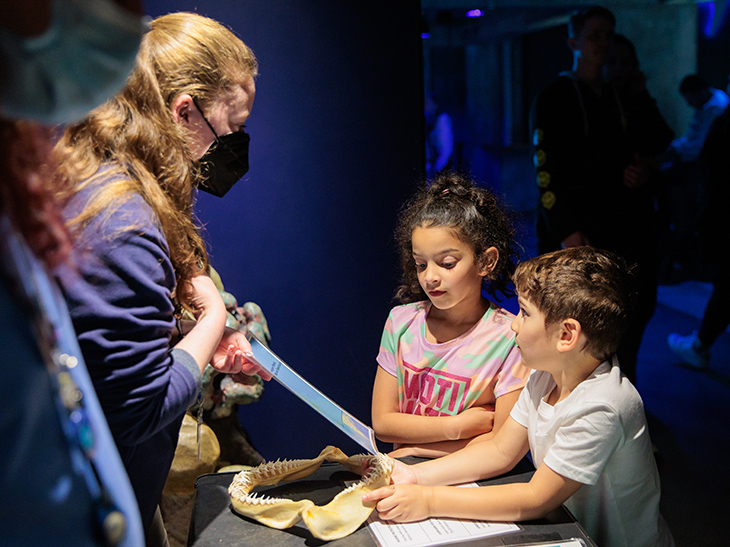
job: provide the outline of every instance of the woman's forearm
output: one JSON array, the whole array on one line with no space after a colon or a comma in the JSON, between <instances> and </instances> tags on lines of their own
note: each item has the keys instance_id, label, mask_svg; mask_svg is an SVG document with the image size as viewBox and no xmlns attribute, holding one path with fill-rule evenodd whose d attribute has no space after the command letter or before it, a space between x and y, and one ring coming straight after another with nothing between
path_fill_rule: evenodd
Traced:
<instances>
[{"instance_id":1,"label":"woman's forearm","mask_svg":"<svg viewBox=\"0 0 730 547\"><path fill-rule=\"evenodd\" d=\"M197 321L183 321L182 331L183 338L173 347L187 351L194 358L202 373L210 361L222 337L225 326L225 314L206 312L199 317Z\"/></svg>"}]
</instances>

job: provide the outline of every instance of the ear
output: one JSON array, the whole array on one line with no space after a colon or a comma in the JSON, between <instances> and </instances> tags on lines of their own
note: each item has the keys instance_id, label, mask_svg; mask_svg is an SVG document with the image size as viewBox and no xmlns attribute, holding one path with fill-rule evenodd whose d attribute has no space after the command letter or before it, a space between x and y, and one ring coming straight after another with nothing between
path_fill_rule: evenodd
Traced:
<instances>
[{"instance_id":1,"label":"ear","mask_svg":"<svg viewBox=\"0 0 730 547\"><path fill-rule=\"evenodd\" d=\"M578 347L582 332L582 326L577 320L570 318L571 319L566 319L561 322L559 335L557 343L557 350L560 352L565 352L570 351Z\"/></svg>"},{"instance_id":2,"label":"ear","mask_svg":"<svg viewBox=\"0 0 730 547\"><path fill-rule=\"evenodd\" d=\"M181 94L174 99L171 108L172 115L175 122L184 126L190 125L190 115L196 108L192 98L189 94Z\"/></svg>"},{"instance_id":3,"label":"ear","mask_svg":"<svg viewBox=\"0 0 730 547\"><path fill-rule=\"evenodd\" d=\"M497 265L499 258L499 251L494 247L490 247L484 251L479 262L481 267L480 268L479 275L484 277L491 273Z\"/></svg>"}]
</instances>

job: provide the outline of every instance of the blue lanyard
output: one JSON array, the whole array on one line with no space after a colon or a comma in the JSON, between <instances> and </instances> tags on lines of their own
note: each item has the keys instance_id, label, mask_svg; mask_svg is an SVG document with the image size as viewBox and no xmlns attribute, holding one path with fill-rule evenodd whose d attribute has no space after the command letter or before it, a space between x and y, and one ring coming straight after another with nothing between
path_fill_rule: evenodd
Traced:
<instances>
[{"instance_id":1,"label":"blue lanyard","mask_svg":"<svg viewBox=\"0 0 730 547\"><path fill-rule=\"evenodd\" d=\"M60 320L62 311L59 307L60 292L49 280L45 270L32 255L13 230L7 217L0 218L0 233L3 237L4 250L7 255L4 266L22 294L30 312L36 341L55 390L55 402L62 428L70 448L71 458L75 471L83 477L94 504L97 534L104 545L113 546L121 544L125 537L127 529L126 517L114 502L98 473L94 461L96 441L94 433L84 401L84 395L74 378L73 369L83 363L80 357L62 351L62 340L70 336L75 338L75 332Z\"/></svg>"}]
</instances>

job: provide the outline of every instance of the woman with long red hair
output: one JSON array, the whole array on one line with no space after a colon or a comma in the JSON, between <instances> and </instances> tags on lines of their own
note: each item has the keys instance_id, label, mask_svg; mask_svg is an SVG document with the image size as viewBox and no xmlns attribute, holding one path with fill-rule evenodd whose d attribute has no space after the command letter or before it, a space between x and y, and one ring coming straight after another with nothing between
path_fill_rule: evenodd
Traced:
<instances>
[{"instance_id":1,"label":"woman with long red hair","mask_svg":"<svg viewBox=\"0 0 730 547\"><path fill-rule=\"evenodd\" d=\"M195 187L220 195L240 179L248 166L248 135L243 131L254 101L257 63L252 51L230 30L216 21L191 13L173 13L154 19L141 43L134 68L121 92L76 124L67 127L57 147L59 194L66 204L64 214L79 246L74 256L82 278L61 281L82 350L108 422L135 491L148 540L157 531L164 536L157 507L172 462L183 415L200 393L202 372L209 363L219 372L252 374L260 369L245 356L251 347L242 333L225 327L227 309L208 272L208 255L192 211ZM175 321L182 309L195 311L196 322Z\"/></svg>"}]
</instances>

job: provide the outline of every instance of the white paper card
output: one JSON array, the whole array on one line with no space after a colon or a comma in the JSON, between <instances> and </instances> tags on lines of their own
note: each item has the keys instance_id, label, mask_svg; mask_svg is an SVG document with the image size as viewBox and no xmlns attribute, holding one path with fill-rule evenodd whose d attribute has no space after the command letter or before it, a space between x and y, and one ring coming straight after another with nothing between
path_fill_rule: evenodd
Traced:
<instances>
[{"instance_id":1,"label":"white paper card","mask_svg":"<svg viewBox=\"0 0 730 547\"><path fill-rule=\"evenodd\" d=\"M430 518L419 522L403 523L392 523L380 520L375 510L368 519L368 527L374 538L381 547L423 547L447 544L516 532L521 529L518 525L511 523L490 522L465 519L441 518ZM459 486L466 487L479 487L475 482Z\"/></svg>"}]
</instances>

